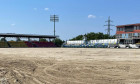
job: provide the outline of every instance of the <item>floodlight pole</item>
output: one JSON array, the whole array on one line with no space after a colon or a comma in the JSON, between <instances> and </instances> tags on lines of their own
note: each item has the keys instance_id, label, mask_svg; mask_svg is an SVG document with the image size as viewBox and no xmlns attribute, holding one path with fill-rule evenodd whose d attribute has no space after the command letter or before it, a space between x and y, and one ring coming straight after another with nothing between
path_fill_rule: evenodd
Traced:
<instances>
[{"instance_id":1,"label":"floodlight pole","mask_svg":"<svg viewBox=\"0 0 140 84\"><path fill-rule=\"evenodd\" d=\"M55 14L54 16L54 37L55 35Z\"/></svg>"},{"instance_id":2,"label":"floodlight pole","mask_svg":"<svg viewBox=\"0 0 140 84\"><path fill-rule=\"evenodd\" d=\"M50 17L50 21L54 22L54 37L56 32L55 27L55 22L58 22L59 21L59 17L58 16L54 14L55 15L51 15Z\"/></svg>"}]
</instances>

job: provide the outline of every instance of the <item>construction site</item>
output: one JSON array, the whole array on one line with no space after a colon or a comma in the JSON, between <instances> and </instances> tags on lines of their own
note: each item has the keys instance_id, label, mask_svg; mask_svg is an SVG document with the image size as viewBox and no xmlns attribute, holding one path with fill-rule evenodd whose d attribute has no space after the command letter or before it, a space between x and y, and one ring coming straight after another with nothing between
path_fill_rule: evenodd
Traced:
<instances>
[{"instance_id":1,"label":"construction site","mask_svg":"<svg viewBox=\"0 0 140 84\"><path fill-rule=\"evenodd\" d=\"M139 77L140 79L140 67L139 63L140 63L139 49L108 49L92 48L94 49L88 48L37 48L10 48L6 49L2 48L0 50L0 83L3 84L139 84L140 82Z\"/></svg>"},{"instance_id":2,"label":"construction site","mask_svg":"<svg viewBox=\"0 0 140 84\"><path fill-rule=\"evenodd\" d=\"M115 27L117 28L116 35L116 39L104 39L92 40L88 41L86 36L84 36L83 40L66 41L61 47L56 46L52 40L57 38L60 36L56 36L54 30L54 35L44 35L26 34L4 33L0 33L0 39L1 37L0 46L0 83L3 84L140 84L140 79L139 81L140 76L139 71L140 73L140 64L139 66L140 60L139 52L140 44L139 46L140 32L140 24L132 24L128 25L122 25ZM15 41L9 41L9 39L13 39L14 37ZM41 39L46 40L48 41L41 41Z\"/></svg>"},{"instance_id":3,"label":"construction site","mask_svg":"<svg viewBox=\"0 0 140 84\"><path fill-rule=\"evenodd\" d=\"M140 0L88 0L24 0L0 0L0 60L0 84L140 84L140 23L138 23L140 18L140 12L138 11L140 7ZM57 21L59 24L55 25ZM59 18L61 19L59 23Z\"/></svg>"}]
</instances>

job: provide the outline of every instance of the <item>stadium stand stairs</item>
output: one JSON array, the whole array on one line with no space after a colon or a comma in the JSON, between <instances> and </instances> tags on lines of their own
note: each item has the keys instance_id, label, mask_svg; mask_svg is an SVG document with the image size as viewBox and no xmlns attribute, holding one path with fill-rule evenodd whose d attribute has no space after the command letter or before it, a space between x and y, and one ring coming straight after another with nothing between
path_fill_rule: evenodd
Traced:
<instances>
[{"instance_id":1,"label":"stadium stand stairs","mask_svg":"<svg viewBox=\"0 0 140 84\"><path fill-rule=\"evenodd\" d=\"M8 46L11 47L11 46L7 41Z\"/></svg>"},{"instance_id":2,"label":"stadium stand stairs","mask_svg":"<svg viewBox=\"0 0 140 84\"><path fill-rule=\"evenodd\" d=\"M4 41L7 43L8 47L11 47L10 43L8 41Z\"/></svg>"}]
</instances>

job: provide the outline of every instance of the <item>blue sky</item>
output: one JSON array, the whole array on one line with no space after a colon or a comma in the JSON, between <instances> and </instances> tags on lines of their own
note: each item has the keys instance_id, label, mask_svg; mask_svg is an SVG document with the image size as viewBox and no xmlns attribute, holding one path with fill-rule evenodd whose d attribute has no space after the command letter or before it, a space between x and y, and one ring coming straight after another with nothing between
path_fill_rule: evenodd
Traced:
<instances>
[{"instance_id":1,"label":"blue sky","mask_svg":"<svg viewBox=\"0 0 140 84\"><path fill-rule=\"evenodd\" d=\"M53 35L53 23L49 21L50 19L50 15L55 14L59 15L60 19L60 20L56 25L56 34L60 36L61 39L66 40L70 39L78 35L87 33L88 32L101 32L106 33L105 29L108 27L106 27L102 26L106 24L105 22L108 18L108 16L111 16L111 18L114 22L111 24L118 25L140 23L140 0L0 0L0 33L12 33L33 34L42 34ZM115 34L116 29L114 28L116 27L112 27L113 30L111 34Z\"/></svg>"}]
</instances>

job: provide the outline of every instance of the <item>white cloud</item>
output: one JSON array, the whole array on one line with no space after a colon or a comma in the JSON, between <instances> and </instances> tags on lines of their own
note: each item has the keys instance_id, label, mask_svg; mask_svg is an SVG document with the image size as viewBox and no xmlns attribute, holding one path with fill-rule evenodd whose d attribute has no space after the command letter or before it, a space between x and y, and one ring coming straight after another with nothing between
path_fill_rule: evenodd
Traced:
<instances>
[{"instance_id":1,"label":"white cloud","mask_svg":"<svg viewBox=\"0 0 140 84\"><path fill-rule=\"evenodd\" d=\"M50 9L48 8L44 8L45 11L48 11Z\"/></svg>"},{"instance_id":2,"label":"white cloud","mask_svg":"<svg viewBox=\"0 0 140 84\"><path fill-rule=\"evenodd\" d=\"M35 10L37 10L37 8L32 8Z\"/></svg>"},{"instance_id":3,"label":"white cloud","mask_svg":"<svg viewBox=\"0 0 140 84\"><path fill-rule=\"evenodd\" d=\"M11 26L15 26L17 24L12 23L14 24L11 24Z\"/></svg>"},{"instance_id":4,"label":"white cloud","mask_svg":"<svg viewBox=\"0 0 140 84\"><path fill-rule=\"evenodd\" d=\"M88 16L89 20L91 18L96 18L96 16L91 14L89 15Z\"/></svg>"}]
</instances>

